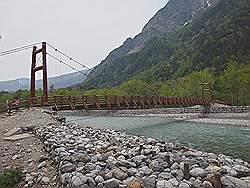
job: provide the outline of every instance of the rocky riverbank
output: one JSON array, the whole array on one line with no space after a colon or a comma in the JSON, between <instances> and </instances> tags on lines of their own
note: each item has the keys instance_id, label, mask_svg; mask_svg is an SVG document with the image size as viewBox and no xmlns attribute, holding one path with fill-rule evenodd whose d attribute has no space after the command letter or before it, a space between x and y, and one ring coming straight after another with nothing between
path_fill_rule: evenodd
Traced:
<instances>
[{"instance_id":1,"label":"rocky riverbank","mask_svg":"<svg viewBox=\"0 0 250 188\"><path fill-rule=\"evenodd\" d=\"M214 187L218 188L222 186L231 188L235 187L244 188L250 187L250 167L249 163L239 159L234 159L223 154L217 155L211 153L207 153L169 143L159 142L153 139L130 135L125 133L112 130L104 130L96 129L84 126L79 126L72 124L61 124L55 123L40 128L36 130L36 134L42 141L45 149L53 161L53 164L57 169L60 181L63 187L94 187L117 188L121 187L172 188L184 188L199 187L210 188Z\"/></svg>"},{"instance_id":2,"label":"rocky riverbank","mask_svg":"<svg viewBox=\"0 0 250 188\"><path fill-rule=\"evenodd\" d=\"M52 123L52 124L57 123L50 115L42 113L42 110L40 109L31 108L30 110L26 110L19 112L15 113L13 112L12 116L4 116L3 113L0 119L0 172L8 172L9 170L20 169L25 176L21 182L18 185L14 186L18 188L25 187L58 187L57 171L52 164L51 166L48 154L43 149L43 144L40 139L33 134L32 130L42 126ZM17 138L12 140L4 138L6 132L13 130L14 128L17 134L21 134L23 133L31 135L22 139ZM0 184L1 188L5 188Z\"/></svg>"}]
</instances>

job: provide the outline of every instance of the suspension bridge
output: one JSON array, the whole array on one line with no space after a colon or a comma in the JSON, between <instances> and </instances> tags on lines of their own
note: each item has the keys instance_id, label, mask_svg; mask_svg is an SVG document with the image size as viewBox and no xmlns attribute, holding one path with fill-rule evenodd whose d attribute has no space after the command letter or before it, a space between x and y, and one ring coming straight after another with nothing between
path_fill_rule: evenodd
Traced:
<instances>
[{"instance_id":1,"label":"suspension bridge","mask_svg":"<svg viewBox=\"0 0 250 188\"><path fill-rule=\"evenodd\" d=\"M49 96L48 87L48 81L47 68L48 58L52 59L82 74L86 75L86 73L79 69L74 66L73 63L79 65L84 69L89 69L89 68L73 58L59 49L48 43L44 42L40 42L28 45L1 52L0 57L6 56L26 50L32 49L31 74L30 92L30 96L25 99L21 99L19 106L20 108L41 107L52 107L53 109L58 111L63 110L75 110L106 109L110 110L127 109L155 108L159 108L177 106L181 106L185 107L197 105L210 106L214 101L212 98L211 87L209 83L202 83L202 98L194 97L190 97L186 96L180 97L170 96L172 97L160 96L83 96ZM35 76L37 71L42 71L43 83L43 96L39 97L36 96L36 83ZM8 104L4 104L0 106L0 113L6 112L9 109L15 109L15 104L12 103ZM48 47L54 52L63 56L67 59L67 62L63 60L59 57L48 52ZM42 62L41 66L37 64L38 59L37 57L40 53ZM206 98L204 97L207 92L210 95ZM38 46L42 46L39 49Z\"/></svg>"}]
</instances>

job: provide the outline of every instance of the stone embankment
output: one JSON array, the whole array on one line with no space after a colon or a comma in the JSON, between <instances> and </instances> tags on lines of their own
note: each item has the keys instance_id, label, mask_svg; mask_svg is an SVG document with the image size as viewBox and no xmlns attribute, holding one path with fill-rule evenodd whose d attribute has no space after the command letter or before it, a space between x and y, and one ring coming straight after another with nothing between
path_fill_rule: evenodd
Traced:
<instances>
[{"instance_id":1,"label":"stone embankment","mask_svg":"<svg viewBox=\"0 0 250 188\"><path fill-rule=\"evenodd\" d=\"M250 167L249 163L239 159L234 159L223 154L217 155L211 153L207 153L169 143L159 142L153 139L130 135L125 133L112 130L104 130L70 124L63 124L51 124L40 128L36 130L36 135L41 139L44 144L45 149L49 154L58 170L60 182L63 187L87 187L110 188L128 187L163 188L191 188L195 187L210 188L216 187L245 188L250 187Z\"/></svg>"}]
</instances>

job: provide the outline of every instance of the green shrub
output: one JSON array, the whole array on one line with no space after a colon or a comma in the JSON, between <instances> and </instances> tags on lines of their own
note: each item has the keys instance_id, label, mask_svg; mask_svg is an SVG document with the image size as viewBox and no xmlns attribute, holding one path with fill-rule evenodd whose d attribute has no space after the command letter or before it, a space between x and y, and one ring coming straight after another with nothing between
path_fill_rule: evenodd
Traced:
<instances>
[{"instance_id":1,"label":"green shrub","mask_svg":"<svg viewBox=\"0 0 250 188\"><path fill-rule=\"evenodd\" d=\"M11 170L0 175L0 188L7 188L12 187L22 180L22 179L24 176L24 175L20 169L13 169L15 170Z\"/></svg>"}]
</instances>

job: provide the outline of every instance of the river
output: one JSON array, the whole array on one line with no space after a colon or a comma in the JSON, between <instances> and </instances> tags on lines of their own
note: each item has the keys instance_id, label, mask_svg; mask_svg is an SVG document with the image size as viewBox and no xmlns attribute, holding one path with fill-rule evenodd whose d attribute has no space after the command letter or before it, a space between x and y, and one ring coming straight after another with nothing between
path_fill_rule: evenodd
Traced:
<instances>
[{"instance_id":1,"label":"river","mask_svg":"<svg viewBox=\"0 0 250 188\"><path fill-rule=\"evenodd\" d=\"M88 117L72 116L68 116L66 121L90 126L98 128L103 128L119 130L123 130L130 134L140 135L147 137L155 138L161 141L164 141L181 144L187 146L203 151L216 153L217 154L222 153L231 156L235 158L240 158L245 160L250 161L250 128L238 126L213 124L197 123L173 120L163 118L131 117Z\"/></svg>"}]
</instances>

